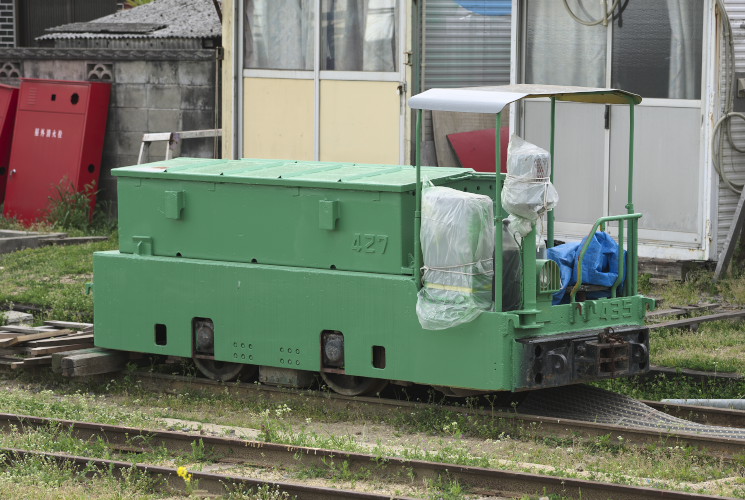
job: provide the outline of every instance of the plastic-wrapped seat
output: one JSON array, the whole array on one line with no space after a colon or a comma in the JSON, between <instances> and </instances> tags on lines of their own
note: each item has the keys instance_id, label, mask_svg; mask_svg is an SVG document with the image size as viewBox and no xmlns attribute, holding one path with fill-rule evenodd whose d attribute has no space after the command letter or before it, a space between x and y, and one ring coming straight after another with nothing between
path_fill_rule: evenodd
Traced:
<instances>
[{"instance_id":1,"label":"plastic-wrapped seat","mask_svg":"<svg viewBox=\"0 0 745 500\"><path fill-rule=\"evenodd\" d=\"M416 309L422 328L434 330L444 329L473 320L482 312L492 308L493 258L494 246L493 200L487 196L463 192L447 187L428 187L423 190L422 207L421 245L424 259L423 287L419 293Z\"/></svg>"}]
</instances>

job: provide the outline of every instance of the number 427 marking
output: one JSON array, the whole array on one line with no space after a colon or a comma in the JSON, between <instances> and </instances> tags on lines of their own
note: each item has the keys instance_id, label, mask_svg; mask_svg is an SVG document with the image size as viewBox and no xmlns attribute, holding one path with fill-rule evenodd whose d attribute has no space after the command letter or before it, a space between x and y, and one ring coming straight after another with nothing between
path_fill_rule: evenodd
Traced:
<instances>
[{"instance_id":1,"label":"number 427 marking","mask_svg":"<svg viewBox=\"0 0 745 500\"><path fill-rule=\"evenodd\" d=\"M385 253L387 247L388 239L388 235L371 234L355 233L352 245L352 250L361 253L377 253L381 254Z\"/></svg>"}]
</instances>

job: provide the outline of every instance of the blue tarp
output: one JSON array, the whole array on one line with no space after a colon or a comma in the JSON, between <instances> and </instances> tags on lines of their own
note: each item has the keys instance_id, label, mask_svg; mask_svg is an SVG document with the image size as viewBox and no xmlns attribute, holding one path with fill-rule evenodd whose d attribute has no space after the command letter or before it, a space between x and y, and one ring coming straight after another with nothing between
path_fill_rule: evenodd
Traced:
<instances>
[{"instance_id":1,"label":"blue tarp","mask_svg":"<svg viewBox=\"0 0 745 500\"><path fill-rule=\"evenodd\" d=\"M596 232L588 248L583 262L582 277L582 283L609 287L614 284L618 276L618 244L610 235L604 232ZM547 249L548 258L557 262L560 268L562 283L562 289L554 294L553 305L568 301L570 296L566 292L567 288L574 285L577 281L578 273L578 257L586 238L578 243L568 243ZM609 292L594 292L594 295L588 294L588 298L597 298L603 296L609 296Z\"/></svg>"},{"instance_id":2,"label":"blue tarp","mask_svg":"<svg viewBox=\"0 0 745 500\"><path fill-rule=\"evenodd\" d=\"M496 16L511 15L511 0L454 0L464 8L480 15L491 16Z\"/></svg>"}]
</instances>

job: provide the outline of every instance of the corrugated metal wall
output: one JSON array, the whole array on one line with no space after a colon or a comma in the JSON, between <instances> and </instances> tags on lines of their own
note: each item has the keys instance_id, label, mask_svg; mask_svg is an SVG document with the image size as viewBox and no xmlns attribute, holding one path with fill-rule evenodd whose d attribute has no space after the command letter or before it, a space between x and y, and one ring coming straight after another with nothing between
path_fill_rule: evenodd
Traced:
<instances>
[{"instance_id":1,"label":"corrugated metal wall","mask_svg":"<svg viewBox=\"0 0 745 500\"><path fill-rule=\"evenodd\" d=\"M435 87L455 87L505 84L509 83L510 59L510 41L511 17L507 15L480 15L461 7L459 3L453 0L427 0L424 5L424 53L423 90Z\"/></svg>"},{"instance_id":2,"label":"corrugated metal wall","mask_svg":"<svg viewBox=\"0 0 745 500\"><path fill-rule=\"evenodd\" d=\"M724 4L729 16L732 28L735 53L735 72L745 72L745 30L741 27L745 22L745 0L725 0ZM734 212L740 195L735 193L720 180L718 190L717 248L717 256L721 251L729 229L733 221ZM736 152L725 140L718 143L723 145L721 158L721 167L724 173L732 182L745 183L745 153ZM745 122L736 118L731 121L732 139L741 149L745 149ZM734 85L734 81L726 82L723 59L725 52L724 39L720 46L720 62L717 66L721 69L720 92L722 110L726 108L725 97L725 85Z\"/></svg>"},{"instance_id":3,"label":"corrugated metal wall","mask_svg":"<svg viewBox=\"0 0 745 500\"><path fill-rule=\"evenodd\" d=\"M483 0L479 2L460 0L425 0L424 7L422 90L437 87L458 87L509 84L510 69L511 16L503 14L510 11L511 4L510 0ZM426 112L423 132L423 140L425 144L424 163L434 164L431 112ZM483 12L490 15L482 15L477 12ZM464 8L461 4L473 9Z\"/></svg>"},{"instance_id":4,"label":"corrugated metal wall","mask_svg":"<svg viewBox=\"0 0 745 500\"><path fill-rule=\"evenodd\" d=\"M35 38L44 34L44 28L75 22L83 22L99 18L117 12L117 0L18 0L18 13L19 18L17 46L37 46Z\"/></svg>"}]
</instances>

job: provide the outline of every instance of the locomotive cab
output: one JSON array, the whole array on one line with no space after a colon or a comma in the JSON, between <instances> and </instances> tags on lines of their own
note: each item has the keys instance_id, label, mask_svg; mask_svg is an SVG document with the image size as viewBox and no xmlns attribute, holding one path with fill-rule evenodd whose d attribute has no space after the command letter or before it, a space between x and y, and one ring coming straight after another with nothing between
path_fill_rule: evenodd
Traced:
<instances>
[{"instance_id":1,"label":"locomotive cab","mask_svg":"<svg viewBox=\"0 0 745 500\"><path fill-rule=\"evenodd\" d=\"M409 99L412 108L418 110L416 166L262 159L221 160L181 158L114 169L119 191L119 250L95 253L95 344L100 347L194 359L200 371L216 381L256 373L262 383L299 387L310 385L317 373L336 392L349 395L377 393L388 381L432 385L450 394L536 389L641 373L649 369L649 335L643 316L655 303L637 292L638 213L633 208L633 110L640 97L620 90L551 86L517 85L501 87L429 90ZM505 106L528 97L551 99L552 141L556 100L628 105L631 109L628 213L600 217L568 262L576 279L567 289L560 261L542 257L535 220L524 226L522 239L504 229L509 215L502 200L511 174L486 174L467 169L422 166L420 149L423 109L494 114L499 132ZM594 244L600 234L617 244L612 265L617 277L597 298L585 284ZM545 222L549 258L555 248L553 211L548 211ZM440 214L454 215L447 229L431 230L427 217L438 220ZM554 178L553 147L544 157ZM460 320L442 324L440 316L456 314ZM554 304L559 289L566 288L564 302ZM432 310L440 314L432 324L425 321ZM498 139L496 159L502 157Z\"/></svg>"},{"instance_id":2,"label":"locomotive cab","mask_svg":"<svg viewBox=\"0 0 745 500\"><path fill-rule=\"evenodd\" d=\"M518 243L520 269L516 283L503 283L504 279L515 274L505 271L506 259L498 257L515 250L505 248L511 232L500 230L512 204L503 189L516 167L525 162L525 158L512 159L512 141L508 155L508 173L500 173L499 163L495 166L494 262L494 301L491 312L509 311L514 314L516 382L513 391L637 374L649 371L649 329L643 325L645 312L655 307L654 301L638 294L638 221L643 215L634 211L633 196L634 147L634 106L642 101L639 96L620 90L543 85L519 84L519 85L454 89L431 89L413 97L409 105L417 111L417 166L420 162L422 110L486 113L496 114L496 158L501 158L500 132L504 107L524 99L550 98L550 151L540 159L551 164L534 168L541 173L528 175L528 183L544 183L547 187L541 190L547 222L545 243L551 260L538 258L536 242L541 239L537 232L542 216L527 222L528 226ZM551 192L555 169L554 153L557 101L564 101L624 105L629 105L629 148L627 213L599 217L586 237L575 247L569 262L562 262L562 252L555 252L553 204L545 204ZM586 262L589 250L598 240L611 242L612 254L604 262ZM615 279L601 285L582 283L602 265ZM541 149L527 143L525 147L529 168L538 159ZM516 285L521 291L517 307L506 307L511 285ZM418 208L421 208L421 177L417 172ZM574 330L556 335L556 323L566 323L559 327ZM565 288L567 293L563 301L552 298ZM606 233L615 224L617 242ZM568 272L560 272L558 263L568 264ZM598 298L588 299L588 292L593 293Z\"/></svg>"}]
</instances>

